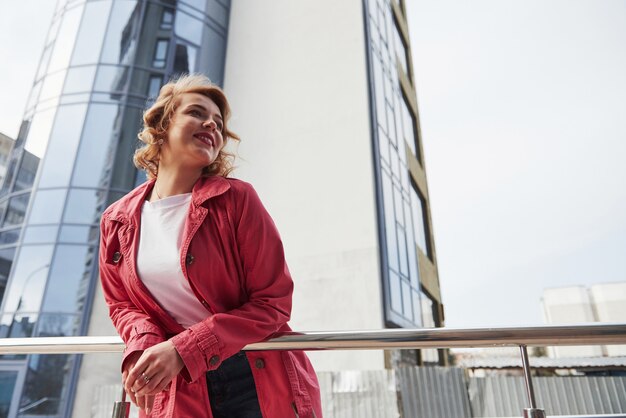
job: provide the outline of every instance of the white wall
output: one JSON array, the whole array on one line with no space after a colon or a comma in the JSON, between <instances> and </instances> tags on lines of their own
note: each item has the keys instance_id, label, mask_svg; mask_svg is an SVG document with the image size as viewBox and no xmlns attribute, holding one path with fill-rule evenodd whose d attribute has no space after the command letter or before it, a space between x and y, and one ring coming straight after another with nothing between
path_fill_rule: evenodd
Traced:
<instances>
[{"instance_id":1,"label":"white wall","mask_svg":"<svg viewBox=\"0 0 626 418\"><path fill-rule=\"evenodd\" d=\"M243 137L238 152L242 159L234 175L253 183L282 234L291 271L296 285L291 326L297 330L337 330L382 328L383 323L369 114L363 13L361 1L308 0L295 2L287 0L242 1L234 0L232 4L224 87L233 108L232 128ZM310 353L317 370L364 369L384 368L383 351L354 351L327 353Z\"/></svg>"},{"instance_id":2,"label":"white wall","mask_svg":"<svg viewBox=\"0 0 626 418\"><path fill-rule=\"evenodd\" d=\"M610 283L594 285L590 288L591 295L594 302L598 322L626 323L626 282L620 282L618 283ZM608 356L626 356L626 345L609 345L604 347Z\"/></svg>"},{"instance_id":3,"label":"white wall","mask_svg":"<svg viewBox=\"0 0 626 418\"><path fill-rule=\"evenodd\" d=\"M582 286L545 289L543 293L543 305L547 323L552 324L566 324L587 323L596 321L593 310L592 301L586 288ZM550 357L580 357L603 356L602 346L560 346L558 347L548 347L548 353Z\"/></svg>"}]
</instances>

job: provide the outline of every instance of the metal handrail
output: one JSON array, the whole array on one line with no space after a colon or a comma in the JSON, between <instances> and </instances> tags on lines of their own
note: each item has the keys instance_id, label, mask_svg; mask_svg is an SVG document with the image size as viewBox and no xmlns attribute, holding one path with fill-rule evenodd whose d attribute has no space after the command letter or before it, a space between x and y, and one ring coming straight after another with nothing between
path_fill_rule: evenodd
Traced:
<instances>
[{"instance_id":1,"label":"metal handrail","mask_svg":"<svg viewBox=\"0 0 626 418\"><path fill-rule=\"evenodd\" d=\"M346 350L369 349L411 349L477 347L518 346L521 353L525 384L530 407L523 410L523 418L546 418L545 411L536 405L526 346L626 344L626 324L595 323L591 324L523 327L460 329L443 328L421 329L392 329L364 331L310 332L289 332L262 342L247 345L243 350ZM0 340L0 354L60 354L122 352L125 345L118 336L88 336L77 337L4 338Z\"/></svg>"},{"instance_id":2,"label":"metal handrail","mask_svg":"<svg viewBox=\"0 0 626 418\"><path fill-rule=\"evenodd\" d=\"M266 341L247 345L243 350L346 350L369 349L413 349L479 347L514 346L592 345L626 344L626 324L593 323L572 325L552 325L528 327L480 328L457 329L453 328L407 329L392 329L360 331L312 332L289 332ZM85 337L56 337L10 338L0 339L0 354L60 354L120 352L124 350L124 344L118 336L89 336Z\"/></svg>"}]
</instances>

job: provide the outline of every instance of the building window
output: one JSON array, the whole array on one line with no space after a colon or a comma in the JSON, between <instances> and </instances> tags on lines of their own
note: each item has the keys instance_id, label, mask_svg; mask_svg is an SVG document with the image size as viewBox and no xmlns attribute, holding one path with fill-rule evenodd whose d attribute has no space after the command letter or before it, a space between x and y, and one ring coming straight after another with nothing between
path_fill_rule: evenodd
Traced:
<instances>
[{"instance_id":1,"label":"building window","mask_svg":"<svg viewBox=\"0 0 626 418\"><path fill-rule=\"evenodd\" d=\"M395 53L400 64L403 70L405 75L410 79L410 74L408 62L408 49L401 31L399 25L398 21L394 18L393 32Z\"/></svg>"},{"instance_id":2,"label":"building window","mask_svg":"<svg viewBox=\"0 0 626 418\"><path fill-rule=\"evenodd\" d=\"M164 9L162 15L160 26L161 29L168 30L172 29L174 20L174 14L172 10Z\"/></svg>"},{"instance_id":3,"label":"building window","mask_svg":"<svg viewBox=\"0 0 626 418\"><path fill-rule=\"evenodd\" d=\"M148 97L150 98L154 98L158 97L159 92L162 85L163 79L163 77L159 75L154 75L150 77L148 89Z\"/></svg>"},{"instance_id":4,"label":"building window","mask_svg":"<svg viewBox=\"0 0 626 418\"><path fill-rule=\"evenodd\" d=\"M192 73L195 69L195 64L197 52L197 48L190 45L178 42L176 45L174 61L173 72L175 74Z\"/></svg>"},{"instance_id":5,"label":"building window","mask_svg":"<svg viewBox=\"0 0 626 418\"><path fill-rule=\"evenodd\" d=\"M402 118L402 135L414 155L420 162L421 160L419 152L415 117L412 112L411 107L406 96L402 93L402 99L400 102Z\"/></svg>"},{"instance_id":6,"label":"building window","mask_svg":"<svg viewBox=\"0 0 626 418\"><path fill-rule=\"evenodd\" d=\"M430 248L429 232L427 227L428 223L426 217L425 199L422 196L417 189L416 185L412 183L411 194L411 200L412 216L415 245L428 257L432 259Z\"/></svg>"},{"instance_id":7,"label":"building window","mask_svg":"<svg viewBox=\"0 0 626 418\"><path fill-rule=\"evenodd\" d=\"M155 49L153 61L153 66L156 68L164 68L166 64L169 41L166 39L159 39L156 44Z\"/></svg>"}]
</instances>

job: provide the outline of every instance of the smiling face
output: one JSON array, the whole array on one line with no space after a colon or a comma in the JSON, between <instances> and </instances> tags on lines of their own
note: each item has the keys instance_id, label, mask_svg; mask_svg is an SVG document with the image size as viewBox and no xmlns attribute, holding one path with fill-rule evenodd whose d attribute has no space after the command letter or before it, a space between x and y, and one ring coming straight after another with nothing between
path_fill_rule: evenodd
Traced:
<instances>
[{"instance_id":1,"label":"smiling face","mask_svg":"<svg viewBox=\"0 0 626 418\"><path fill-rule=\"evenodd\" d=\"M201 173L203 168L213 163L224 145L223 130L223 118L219 108L215 102L206 96L196 93L183 93L180 98L178 105L172 116L167 132L167 138L161 147L160 158L160 163L169 167L174 167L194 173Z\"/></svg>"}]
</instances>

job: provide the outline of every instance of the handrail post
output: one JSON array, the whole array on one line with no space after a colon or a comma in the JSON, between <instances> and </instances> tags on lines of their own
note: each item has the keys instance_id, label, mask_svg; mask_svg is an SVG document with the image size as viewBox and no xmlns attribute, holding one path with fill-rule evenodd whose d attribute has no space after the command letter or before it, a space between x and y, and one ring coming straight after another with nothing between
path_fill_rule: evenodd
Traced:
<instances>
[{"instance_id":1,"label":"handrail post","mask_svg":"<svg viewBox=\"0 0 626 418\"><path fill-rule=\"evenodd\" d=\"M528 358L527 347L526 345L519 345L521 353L523 370L524 374L525 384L530 406L530 408L525 408L523 411L523 418L546 418L545 411L542 409L536 407L536 402L532 383L531 372Z\"/></svg>"},{"instance_id":2,"label":"handrail post","mask_svg":"<svg viewBox=\"0 0 626 418\"><path fill-rule=\"evenodd\" d=\"M130 402L126 401L126 392L124 387L122 385L122 397L121 401L115 401L113 411L112 418L129 418L130 406Z\"/></svg>"}]
</instances>

